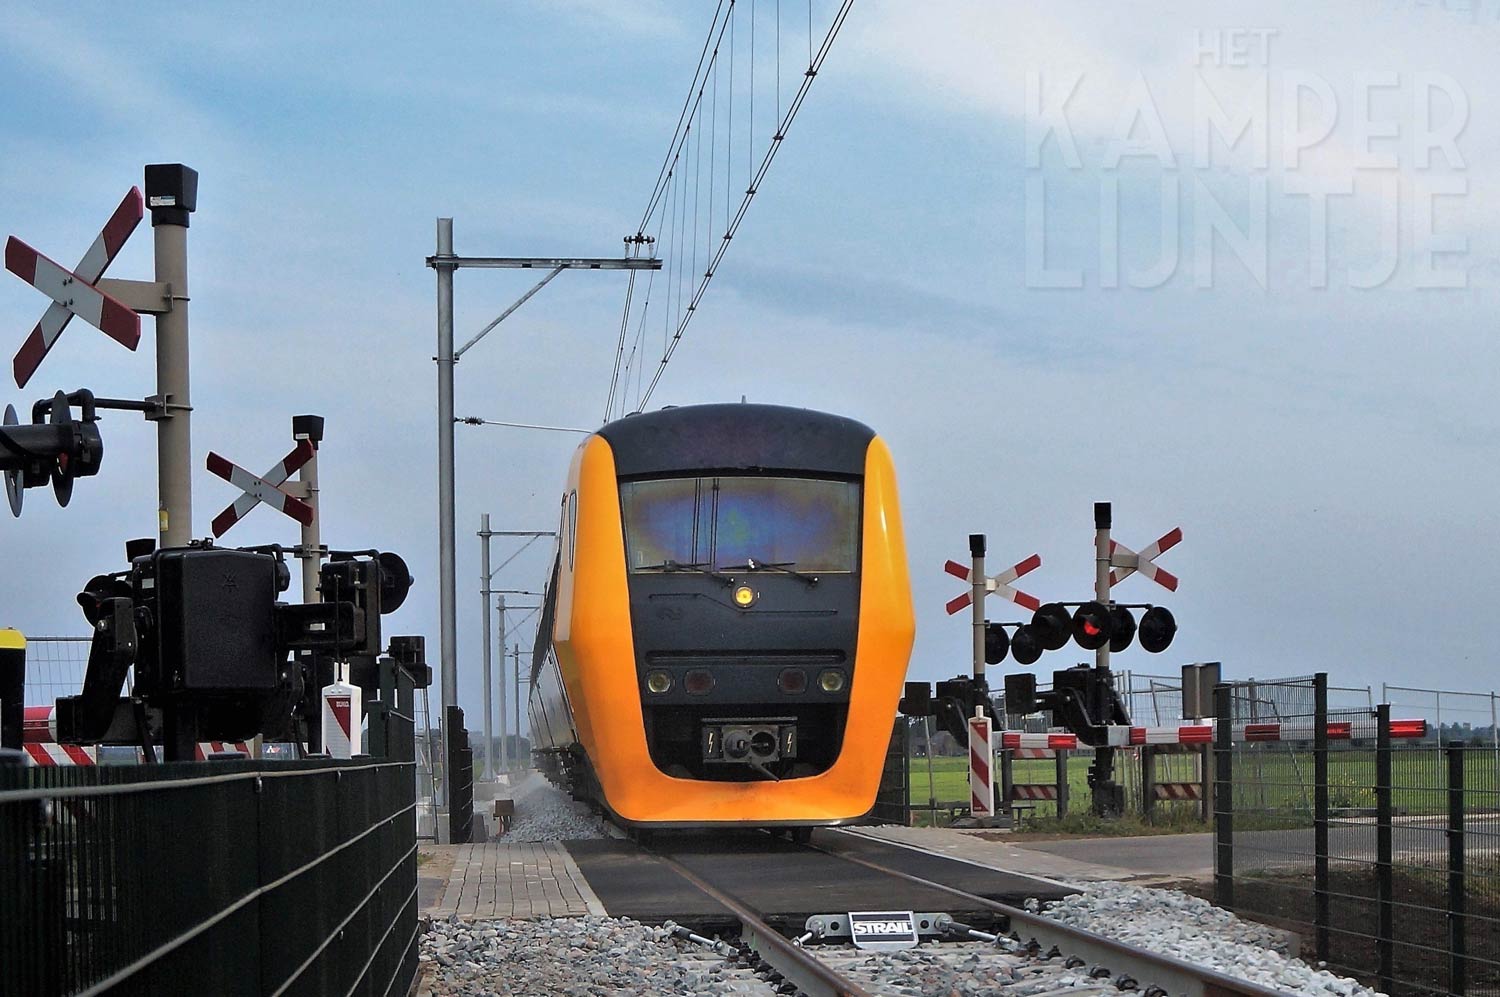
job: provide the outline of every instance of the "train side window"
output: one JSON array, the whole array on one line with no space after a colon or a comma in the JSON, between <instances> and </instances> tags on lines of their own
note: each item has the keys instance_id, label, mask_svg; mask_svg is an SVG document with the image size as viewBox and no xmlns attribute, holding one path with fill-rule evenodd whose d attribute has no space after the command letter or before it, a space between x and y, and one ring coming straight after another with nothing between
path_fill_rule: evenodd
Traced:
<instances>
[{"instance_id":1,"label":"train side window","mask_svg":"<svg viewBox=\"0 0 1500 997\"><path fill-rule=\"evenodd\" d=\"M576 547L577 503L577 495L576 490L569 493L567 505L567 543L570 571L574 570Z\"/></svg>"}]
</instances>

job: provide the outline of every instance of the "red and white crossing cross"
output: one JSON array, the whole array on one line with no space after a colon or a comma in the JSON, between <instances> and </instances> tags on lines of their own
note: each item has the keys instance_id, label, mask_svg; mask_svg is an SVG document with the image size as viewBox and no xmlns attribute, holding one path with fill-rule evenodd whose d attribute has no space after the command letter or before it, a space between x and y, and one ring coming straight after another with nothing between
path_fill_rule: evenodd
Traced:
<instances>
[{"instance_id":1,"label":"red and white crossing cross","mask_svg":"<svg viewBox=\"0 0 1500 997\"><path fill-rule=\"evenodd\" d=\"M1034 554L997 575L985 577L985 588L987 593L993 593L1034 612L1041 607L1040 600L1028 593L1011 587L1010 583L1040 566L1042 562L1039 555ZM952 616L972 604L972 593L967 592L945 604L947 613ZM946 572L967 582L971 581L971 568L950 559L945 565Z\"/></svg>"},{"instance_id":2,"label":"red and white crossing cross","mask_svg":"<svg viewBox=\"0 0 1500 997\"><path fill-rule=\"evenodd\" d=\"M1111 569L1109 584L1113 586L1136 571L1170 591L1176 591L1178 587L1178 577L1152 563L1159 556L1179 543L1182 539L1181 528L1175 528L1138 553L1112 540L1110 544L1110 563Z\"/></svg>"},{"instance_id":3,"label":"red and white crossing cross","mask_svg":"<svg viewBox=\"0 0 1500 997\"><path fill-rule=\"evenodd\" d=\"M76 267L70 272L12 236L6 243L5 267L54 299L13 360L13 373L18 387L26 386L75 313L133 351L140 340L140 316L116 299L94 287L142 219L144 209L141 189L132 187Z\"/></svg>"},{"instance_id":4,"label":"red and white crossing cross","mask_svg":"<svg viewBox=\"0 0 1500 997\"><path fill-rule=\"evenodd\" d=\"M258 504L263 502L305 526L311 525L314 514L312 506L279 487L314 456L315 448L310 440L302 440L292 452L262 476L256 476L212 452L208 454L207 465L209 471L243 490L243 494L213 519L211 529L216 538L221 536Z\"/></svg>"}]
</instances>

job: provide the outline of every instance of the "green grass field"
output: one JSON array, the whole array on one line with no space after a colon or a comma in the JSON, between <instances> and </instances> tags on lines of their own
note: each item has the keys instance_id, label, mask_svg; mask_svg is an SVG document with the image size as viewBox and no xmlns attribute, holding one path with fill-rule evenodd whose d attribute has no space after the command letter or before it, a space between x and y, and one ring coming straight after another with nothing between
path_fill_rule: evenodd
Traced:
<instances>
[{"instance_id":1,"label":"green grass field","mask_svg":"<svg viewBox=\"0 0 1500 997\"><path fill-rule=\"evenodd\" d=\"M1265 745L1236 753L1234 778L1236 814L1311 815L1314 787L1314 752ZM1392 764L1393 807L1397 814L1441 814L1447 812L1447 759L1441 750L1428 747L1396 749ZM1330 807L1340 810L1375 808L1376 752L1365 749L1333 749L1329 756ZM966 805L968 797L968 759L964 757L933 757L930 778L927 758L912 758L909 764L911 806L920 807L929 802ZM1485 749L1468 749L1465 755L1465 807L1470 810L1500 810L1500 770L1495 753ZM1088 809L1087 754L1069 758L1068 781L1074 811ZM1026 759L1013 762L1016 782L1052 783L1056 774L1053 760ZM1190 756L1158 756L1158 779L1189 779ZM1038 801L1033 812L1036 817L1055 816L1055 804ZM1129 756L1117 758L1117 768L1139 764ZM1162 811L1191 810L1188 804L1169 804Z\"/></svg>"}]
</instances>

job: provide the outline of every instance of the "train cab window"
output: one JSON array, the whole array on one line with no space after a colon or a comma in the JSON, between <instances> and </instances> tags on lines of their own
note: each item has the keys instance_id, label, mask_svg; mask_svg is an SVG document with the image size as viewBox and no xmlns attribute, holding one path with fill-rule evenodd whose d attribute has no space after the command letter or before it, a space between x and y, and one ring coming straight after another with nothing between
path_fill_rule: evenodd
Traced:
<instances>
[{"instance_id":1,"label":"train cab window","mask_svg":"<svg viewBox=\"0 0 1500 997\"><path fill-rule=\"evenodd\" d=\"M858 482L788 477L726 476L659 479L621 483L621 503L628 561L632 571L667 571L689 566L716 571L740 568L752 561L812 572L853 572L857 567L861 490Z\"/></svg>"}]
</instances>

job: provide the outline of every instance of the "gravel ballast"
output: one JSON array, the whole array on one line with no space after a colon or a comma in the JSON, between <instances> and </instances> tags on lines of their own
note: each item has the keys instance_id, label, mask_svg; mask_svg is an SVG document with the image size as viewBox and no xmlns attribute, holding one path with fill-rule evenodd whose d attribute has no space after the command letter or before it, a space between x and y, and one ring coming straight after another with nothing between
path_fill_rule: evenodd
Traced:
<instances>
[{"instance_id":1,"label":"gravel ballast","mask_svg":"<svg viewBox=\"0 0 1500 997\"><path fill-rule=\"evenodd\" d=\"M1293 994L1315 997L1370 997L1379 993L1354 981L1307 965L1287 951L1287 936L1274 928L1243 920L1205 900L1173 890L1144 888L1115 882L1081 884L1082 893L1049 904L1041 913L1063 923L1104 935L1130 945L1171 956L1237 978Z\"/></svg>"},{"instance_id":2,"label":"gravel ballast","mask_svg":"<svg viewBox=\"0 0 1500 997\"><path fill-rule=\"evenodd\" d=\"M515 820L510 830L499 839L507 843L534 843L603 838L607 836L605 823L585 805L573 800L564 792L549 784L544 783L517 797Z\"/></svg>"},{"instance_id":3,"label":"gravel ballast","mask_svg":"<svg viewBox=\"0 0 1500 997\"><path fill-rule=\"evenodd\" d=\"M670 925L652 927L627 919L591 916L581 918L463 922L453 919L434 921L421 941L419 958L427 973L421 993L439 997L543 997L624 997L632 995L705 995L715 997L775 997L774 989L745 970L732 966L717 952L674 938Z\"/></svg>"}]
</instances>

